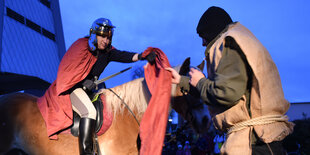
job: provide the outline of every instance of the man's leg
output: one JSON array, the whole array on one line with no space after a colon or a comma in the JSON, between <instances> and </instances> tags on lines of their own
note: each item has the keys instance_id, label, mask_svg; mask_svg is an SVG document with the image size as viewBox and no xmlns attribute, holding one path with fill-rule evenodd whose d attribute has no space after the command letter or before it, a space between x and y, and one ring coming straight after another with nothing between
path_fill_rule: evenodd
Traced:
<instances>
[{"instance_id":1,"label":"man's leg","mask_svg":"<svg viewBox=\"0 0 310 155\"><path fill-rule=\"evenodd\" d=\"M275 141L271 143L268 143L268 144L261 142L256 143L258 144L252 145L252 155L286 155L286 153L282 145L282 142L280 141Z\"/></svg>"},{"instance_id":2,"label":"man's leg","mask_svg":"<svg viewBox=\"0 0 310 155\"><path fill-rule=\"evenodd\" d=\"M81 155L85 155L92 154L93 152L94 136L95 132L95 128L96 120L95 122L96 116L96 110L88 96L85 91L81 88L76 88L70 95L70 97L73 109L75 111L81 116L79 128L79 143L80 153Z\"/></svg>"}]
</instances>

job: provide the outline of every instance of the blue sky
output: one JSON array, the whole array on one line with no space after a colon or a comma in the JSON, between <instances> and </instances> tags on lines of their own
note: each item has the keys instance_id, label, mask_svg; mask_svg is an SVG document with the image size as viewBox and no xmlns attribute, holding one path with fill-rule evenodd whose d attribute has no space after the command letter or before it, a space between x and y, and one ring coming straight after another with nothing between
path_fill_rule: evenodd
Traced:
<instances>
[{"instance_id":1,"label":"blue sky","mask_svg":"<svg viewBox=\"0 0 310 155\"><path fill-rule=\"evenodd\" d=\"M308 45L310 41L309 37L310 31L309 27L310 23L310 1L306 0L284 0L278 1L263 0L257 1L233 0L223 0L219 1L211 0L197 0L193 1L183 0L156 0L152 1L134 0L94 0L90 1L60 0L60 5L66 48L68 49L73 42L79 38L83 37L89 33L89 29L93 21L101 17L109 18L116 27L113 38L112 45L121 50L126 50L140 53L150 46L159 48L165 52L172 66L181 64L186 57L191 57L192 65L197 65L203 60L205 47L202 47L202 42L196 32L196 27L200 17L209 6L218 6L224 8L230 15L234 21L238 21L250 29L269 51L278 68L280 74L285 96L290 102L310 102L309 88L310 86L308 79L310 72L310 65L309 61L310 51ZM141 67L147 62L138 62L132 64L110 63L102 75L101 78L119 71L129 66L137 67ZM131 80L133 69L106 82L108 87L113 87L122 84Z\"/></svg>"}]
</instances>

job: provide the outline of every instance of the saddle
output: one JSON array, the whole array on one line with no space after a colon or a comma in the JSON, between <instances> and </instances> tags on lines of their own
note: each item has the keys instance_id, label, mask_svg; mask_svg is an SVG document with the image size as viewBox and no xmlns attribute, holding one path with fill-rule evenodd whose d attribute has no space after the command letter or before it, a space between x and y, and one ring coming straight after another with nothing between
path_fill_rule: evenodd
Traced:
<instances>
[{"instance_id":1,"label":"saddle","mask_svg":"<svg viewBox=\"0 0 310 155\"><path fill-rule=\"evenodd\" d=\"M98 95L93 98L92 102L95 108L97 113L96 116L96 125L95 130L97 134L100 130L103 124L103 104L101 99L99 95ZM71 134L76 137L78 137L79 133L79 127L80 119L81 119L79 115L74 111L73 112L73 124L71 128Z\"/></svg>"}]
</instances>

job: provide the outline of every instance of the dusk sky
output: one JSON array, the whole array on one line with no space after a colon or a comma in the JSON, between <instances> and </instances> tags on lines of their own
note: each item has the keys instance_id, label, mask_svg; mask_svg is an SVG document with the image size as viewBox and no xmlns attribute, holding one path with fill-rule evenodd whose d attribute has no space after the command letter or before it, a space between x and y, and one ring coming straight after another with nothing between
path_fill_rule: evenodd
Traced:
<instances>
[{"instance_id":1,"label":"dusk sky","mask_svg":"<svg viewBox=\"0 0 310 155\"><path fill-rule=\"evenodd\" d=\"M291 102L310 102L309 87L310 53L309 46L310 40L309 36L310 32L310 0L283 0L279 1L261 0L257 1L235 0L195 0L191 1L185 0L156 0L152 1L134 0L129 0L125 1L119 0L93 0L91 1L59 0L66 47L67 50L73 42L82 37L88 35L90 27L94 20L101 17L110 19L115 27L112 45L118 49L141 53L149 46L160 48L167 56L172 66L181 64L187 57L191 57L192 66L198 65L203 60L205 48L196 32L196 26L201 16L208 7L213 6L218 6L226 10L234 21L238 21L252 31L253 33L269 51L279 71L286 99ZM105 77L132 65L135 68L141 67L147 62L143 61L129 64L115 63L110 63L100 78ZM133 73L133 69L106 82L107 87L113 87L124 83L130 81Z\"/></svg>"}]
</instances>

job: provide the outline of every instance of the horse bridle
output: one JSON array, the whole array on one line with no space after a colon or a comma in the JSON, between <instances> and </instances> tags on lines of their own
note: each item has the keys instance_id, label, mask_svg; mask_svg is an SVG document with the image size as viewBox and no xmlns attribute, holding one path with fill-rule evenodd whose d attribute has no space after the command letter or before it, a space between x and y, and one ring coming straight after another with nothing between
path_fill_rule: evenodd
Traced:
<instances>
[{"instance_id":1,"label":"horse bridle","mask_svg":"<svg viewBox=\"0 0 310 155\"><path fill-rule=\"evenodd\" d=\"M198 106L199 106L199 103L195 104L191 104L191 99L190 99L191 97L196 98L187 91L182 88L184 87L180 88L182 95L183 93L183 97L185 97L186 101L186 105L187 103L188 107L185 113L185 118L188 118L189 115L190 120L187 120L191 122L192 122L194 118L191 112L193 108L193 107Z\"/></svg>"}]
</instances>

